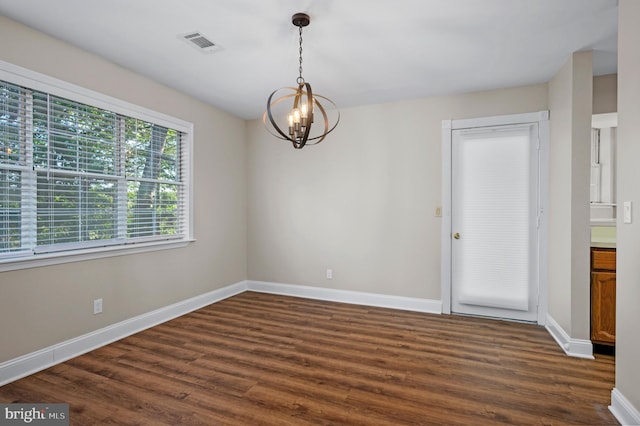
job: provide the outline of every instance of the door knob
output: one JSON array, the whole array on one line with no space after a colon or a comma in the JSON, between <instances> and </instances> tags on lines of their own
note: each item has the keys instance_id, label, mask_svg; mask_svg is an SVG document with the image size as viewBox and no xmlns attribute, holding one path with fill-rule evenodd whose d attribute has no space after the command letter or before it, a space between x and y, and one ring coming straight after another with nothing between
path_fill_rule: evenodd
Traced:
<instances>
[{"instance_id":1,"label":"door knob","mask_svg":"<svg viewBox=\"0 0 640 426\"><path fill-rule=\"evenodd\" d=\"M456 239L460 239L460 233L457 232L453 234L453 237Z\"/></svg>"}]
</instances>

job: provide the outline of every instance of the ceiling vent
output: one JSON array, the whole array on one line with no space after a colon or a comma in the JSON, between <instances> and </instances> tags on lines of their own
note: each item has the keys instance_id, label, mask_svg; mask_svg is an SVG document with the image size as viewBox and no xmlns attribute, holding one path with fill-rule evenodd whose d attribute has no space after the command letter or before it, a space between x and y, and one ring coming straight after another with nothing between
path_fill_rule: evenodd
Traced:
<instances>
[{"instance_id":1,"label":"ceiling vent","mask_svg":"<svg viewBox=\"0 0 640 426\"><path fill-rule=\"evenodd\" d=\"M221 50L221 47L210 40L204 35L197 31L193 31L186 34L181 35L177 36L182 39L194 48L203 53L212 53Z\"/></svg>"}]
</instances>

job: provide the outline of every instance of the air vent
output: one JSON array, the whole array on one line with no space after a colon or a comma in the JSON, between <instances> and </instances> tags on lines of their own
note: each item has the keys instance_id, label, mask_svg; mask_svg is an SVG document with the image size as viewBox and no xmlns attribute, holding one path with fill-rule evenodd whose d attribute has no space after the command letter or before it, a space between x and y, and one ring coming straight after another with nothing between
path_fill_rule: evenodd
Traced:
<instances>
[{"instance_id":1,"label":"air vent","mask_svg":"<svg viewBox=\"0 0 640 426\"><path fill-rule=\"evenodd\" d=\"M198 31L194 31L186 34L181 35L177 36L182 39L190 45L199 51L205 53L211 53L220 50L221 46L217 45L204 35Z\"/></svg>"}]
</instances>

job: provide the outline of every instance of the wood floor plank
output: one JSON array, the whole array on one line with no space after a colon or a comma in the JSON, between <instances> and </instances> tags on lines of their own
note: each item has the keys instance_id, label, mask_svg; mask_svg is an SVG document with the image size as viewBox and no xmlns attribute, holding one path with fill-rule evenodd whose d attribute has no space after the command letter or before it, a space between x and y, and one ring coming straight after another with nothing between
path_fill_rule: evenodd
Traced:
<instances>
[{"instance_id":1,"label":"wood floor plank","mask_svg":"<svg viewBox=\"0 0 640 426\"><path fill-rule=\"evenodd\" d=\"M617 425L607 408L614 383L615 359L610 356L599 356L594 360L570 358L563 353L544 328L534 325L460 316L436 315L246 292L119 341L0 388L0 402L69 402L71 425L433 425L444 424Z\"/></svg>"}]
</instances>

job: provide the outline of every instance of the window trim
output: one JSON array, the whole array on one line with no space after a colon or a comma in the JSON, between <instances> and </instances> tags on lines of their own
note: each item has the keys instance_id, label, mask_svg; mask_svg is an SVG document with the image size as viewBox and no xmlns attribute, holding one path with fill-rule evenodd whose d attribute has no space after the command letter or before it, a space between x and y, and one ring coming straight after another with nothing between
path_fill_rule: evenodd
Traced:
<instances>
[{"instance_id":1,"label":"window trim","mask_svg":"<svg viewBox=\"0 0 640 426\"><path fill-rule=\"evenodd\" d=\"M185 205L185 236L181 238L169 238L160 241L128 243L119 245L109 245L83 248L75 250L44 253L35 255L31 254L0 259L0 272L94 259L184 247L195 240L193 230L194 225L193 208L193 131L194 127L193 123L137 105L64 81L0 60L0 79L8 82L51 94L134 118L146 121L179 131L184 134L182 150L186 156L186 168L183 183L186 187L185 194L188 199Z\"/></svg>"}]
</instances>

